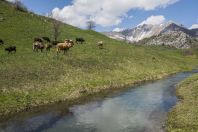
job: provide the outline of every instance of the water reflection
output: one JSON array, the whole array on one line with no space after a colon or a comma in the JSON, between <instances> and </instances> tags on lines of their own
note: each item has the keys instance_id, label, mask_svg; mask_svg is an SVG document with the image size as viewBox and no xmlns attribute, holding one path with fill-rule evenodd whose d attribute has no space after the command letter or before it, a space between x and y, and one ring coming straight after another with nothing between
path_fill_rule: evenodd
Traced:
<instances>
[{"instance_id":1,"label":"water reflection","mask_svg":"<svg viewBox=\"0 0 198 132\"><path fill-rule=\"evenodd\" d=\"M169 78L140 86L134 89L129 90L114 97L107 98L102 101L87 103L89 104L75 106L69 109L70 113L62 111L60 112L47 112L40 114L18 116L3 123L0 123L0 131L5 132L32 132L30 131L38 132L42 131L43 132L134 132L158 132L163 131L162 125L166 118L167 111L173 106L174 106L177 100L175 96L175 90L174 85L185 78L192 73L181 73Z\"/></svg>"}]
</instances>

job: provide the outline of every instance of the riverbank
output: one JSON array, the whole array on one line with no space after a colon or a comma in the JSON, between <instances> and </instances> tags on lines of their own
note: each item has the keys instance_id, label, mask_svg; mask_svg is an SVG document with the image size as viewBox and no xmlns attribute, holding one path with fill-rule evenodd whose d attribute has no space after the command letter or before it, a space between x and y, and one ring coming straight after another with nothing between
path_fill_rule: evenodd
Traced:
<instances>
[{"instance_id":1,"label":"riverbank","mask_svg":"<svg viewBox=\"0 0 198 132\"><path fill-rule=\"evenodd\" d=\"M63 98L57 98L60 96L55 97L54 100L39 100L49 96L46 95L50 94L54 94L53 93L52 91L47 91L49 93L46 93L46 91L31 91L32 92L27 94L27 93L22 91L16 92L16 91L5 94L4 97L8 97L12 98L19 99L20 96L25 96L24 100L20 102L19 103L17 99L15 103L12 102L16 100L5 100L5 101L10 103L6 106L11 105L14 107L8 107L3 112L1 108L1 110L0 117L1 115L1 120L8 118L13 115L18 113L19 112L35 110L42 109L51 105L54 106L61 103L66 107L68 108L73 105L84 103L95 99L104 97L110 94L122 91L128 89L129 87L133 87L144 83L161 79L181 71L176 71L178 72L172 72L149 76L146 76L148 77L137 80L127 80L124 82L120 84L117 83L109 85L104 85L103 87L87 88L80 89L73 91L70 95L66 96ZM45 95L39 96L37 96L43 94L41 93L45 93ZM1 96L1 100L2 98L4 96ZM55 99L59 99L60 100L57 100ZM37 102L40 101L39 103Z\"/></svg>"},{"instance_id":2,"label":"riverbank","mask_svg":"<svg viewBox=\"0 0 198 132\"><path fill-rule=\"evenodd\" d=\"M170 132L197 132L198 130L198 74L197 74L185 80L181 83L178 86L177 91L177 95L179 99L179 101L175 108L174 107L170 113L169 112L167 123L167 130Z\"/></svg>"},{"instance_id":3,"label":"riverbank","mask_svg":"<svg viewBox=\"0 0 198 132\"><path fill-rule=\"evenodd\" d=\"M16 115L11 117L7 120L0 121L0 131L12 131L12 130L21 132L26 131L32 131L36 132L45 131L63 131L67 130L71 132L75 132L79 131L83 132L92 131L103 131L118 132L127 131L125 132L133 131L164 132L162 127L165 121L167 116L167 112L176 104L177 100L174 86L194 73L194 72L183 72L169 76L159 80L146 82L142 82L140 85L118 88L107 89L102 92L95 94L86 96L84 102L77 102L75 105L68 107L68 104L63 102L43 107L36 108L33 110L19 113ZM80 101L83 101L82 97Z\"/></svg>"}]
</instances>

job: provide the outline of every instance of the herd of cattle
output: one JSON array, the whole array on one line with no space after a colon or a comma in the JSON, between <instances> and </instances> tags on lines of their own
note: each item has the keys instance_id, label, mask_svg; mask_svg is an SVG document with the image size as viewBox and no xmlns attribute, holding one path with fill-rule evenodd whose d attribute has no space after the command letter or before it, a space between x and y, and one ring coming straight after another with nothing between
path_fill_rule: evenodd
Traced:
<instances>
[{"instance_id":1,"label":"herd of cattle","mask_svg":"<svg viewBox=\"0 0 198 132\"><path fill-rule=\"evenodd\" d=\"M47 50L45 51L49 52L51 48L55 47L56 48L56 52L59 53L62 51L65 54L68 50L74 46L74 44L76 43L77 44L81 44L85 43L85 39L83 38L76 38L76 39L75 43L74 42L73 40L67 39L63 42L53 41L49 41L51 40L47 37L43 37L39 38L34 38L33 45L33 51L36 52L40 51L43 52L43 50ZM14 52L16 53L16 48L17 50L16 46L8 46L10 47L6 47L5 50L6 51L9 53ZM103 49L103 41L99 41L97 44L97 46L100 48L98 49ZM3 45L4 45L4 41L0 39L0 46Z\"/></svg>"}]
</instances>

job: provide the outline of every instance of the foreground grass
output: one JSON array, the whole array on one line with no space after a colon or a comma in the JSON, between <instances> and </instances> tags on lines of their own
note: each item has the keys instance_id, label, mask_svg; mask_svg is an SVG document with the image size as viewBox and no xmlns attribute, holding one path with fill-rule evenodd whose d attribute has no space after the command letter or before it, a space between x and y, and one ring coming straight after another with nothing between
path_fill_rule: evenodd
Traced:
<instances>
[{"instance_id":1,"label":"foreground grass","mask_svg":"<svg viewBox=\"0 0 198 132\"><path fill-rule=\"evenodd\" d=\"M177 93L178 97L181 99L179 103L176 106L169 114L167 123L167 127L168 131L173 132L198 132L198 74L195 75L189 78L184 81L178 86Z\"/></svg>"},{"instance_id":2,"label":"foreground grass","mask_svg":"<svg viewBox=\"0 0 198 132\"><path fill-rule=\"evenodd\" d=\"M85 31L62 23L60 40L67 38L73 39L78 36L85 38L87 44L81 45L76 45L65 55L61 54L57 56L54 49L48 53L36 53L32 52L32 41L34 37L41 36L52 37L52 25L50 20L33 14L14 11L7 2L0 1L0 15L5 19L0 24L0 37L6 42L5 46L0 46L0 116L16 112L29 108L42 105L56 102L66 100L70 101L85 95L78 92L85 88L88 94L92 94L104 89L123 86L127 84L132 84L144 80L149 80L158 79L169 74L181 71L192 69L197 63L197 59L193 57L185 57L180 50L173 49L169 49L162 47L150 47L134 46L113 40L93 31ZM4 50L4 48L9 45L17 45L17 54L7 54ZM105 41L105 45L103 50L98 49L96 43L101 40Z\"/></svg>"}]
</instances>

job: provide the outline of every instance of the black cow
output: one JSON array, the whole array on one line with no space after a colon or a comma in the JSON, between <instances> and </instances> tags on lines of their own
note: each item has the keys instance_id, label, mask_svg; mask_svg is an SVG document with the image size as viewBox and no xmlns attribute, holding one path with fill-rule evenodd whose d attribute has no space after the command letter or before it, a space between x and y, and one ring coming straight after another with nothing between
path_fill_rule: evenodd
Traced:
<instances>
[{"instance_id":1,"label":"black cow","mask_svg":"<svg viewBox=\"0 0 198 132\"><path fill-rule=\"evenodd\" d=\"M85 42L84 38L76 38L76 43L79 44L77 43L83 44Z\"/></svg>"},{"instance_id":2,"label":"black cow","mask_svg":"<svg viewBox=\"0 0 198 132\"><path fill-rule=\"evenodd\" d=\"M42 37L42 39L48 42L51 42L49 37Z\"/></svg>"},{"instance_id":3,"label":"black cow","mask_svg":"<svg viewBox=\"0 0 198 132\"><path fill-rule=\"evenodd\" d=\"M3 45L4 43L4 41L0 39L0 45Z\"/></svg>"},{"instance_id":4,"label":"black cow","mask_svg":"<svg viewBox=\"0 0 198 132\"><path fill-rule=\"evenodd\" d=\"M4 49L6 50L4 51L8 51L8 53L15 52L16 54L16 46L10 46Z\"/></svg>"}]
</instances>

